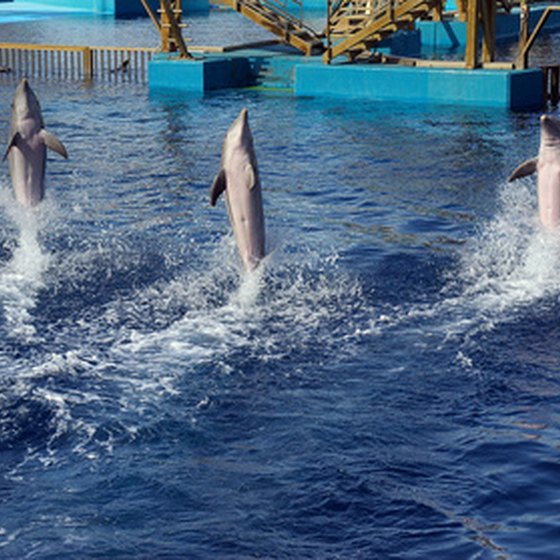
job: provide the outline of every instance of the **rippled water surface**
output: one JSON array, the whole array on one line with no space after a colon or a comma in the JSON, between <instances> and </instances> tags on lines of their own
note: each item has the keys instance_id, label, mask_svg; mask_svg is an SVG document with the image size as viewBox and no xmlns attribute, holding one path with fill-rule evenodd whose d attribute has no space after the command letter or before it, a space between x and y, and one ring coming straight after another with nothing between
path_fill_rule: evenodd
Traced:
<instances>
[{"instance_id":1,"label":"rippled water surface","mask_svg":"<svg viewBox=\"0 0 560 560\"><path fill-rule=\"evenodd\" d=\"M508 173L538 148L538 113L300 99L261 91L231 91L202 97L150 95L142 84L35 82L47 127L64 141L71 158L48 157L46 201L36 210L27 211L15 205L6 163L0 179L0 558L260 558L557 559L560 534L560 431L560 234L541 232L536 219L534 178L506 184ZM219 166L222 137L230 123L245 105L249 110L263 187L269 254L255 275L242 274L222 201L210 208L208 188ZM0 116L6 138L15 79L6 75L0 83ZM122 22L122 26L146 29L148 22ZM0 27L4 34L15 33L12 24Z\"/></svg>"}]
</instances>

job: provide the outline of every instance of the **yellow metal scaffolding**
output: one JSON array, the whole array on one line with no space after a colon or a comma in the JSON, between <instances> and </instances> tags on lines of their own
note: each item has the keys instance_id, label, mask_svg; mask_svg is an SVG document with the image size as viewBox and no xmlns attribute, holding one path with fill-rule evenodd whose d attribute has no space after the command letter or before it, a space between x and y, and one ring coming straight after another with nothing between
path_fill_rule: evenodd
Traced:
<instances>
[{"instance_id":1,"label":"yellow metal scaffolding","mask_svg":"<svg viewBox=\"0 0 560 560\"><path fill-rule=\"evenodd\" d=\"M182 35L182 30L185 26L182 22L182 0L160 0L159 19L151 8L147 0L141 0L144 8L160 34L162 51L168 53L175 52L179 52L181 58L192 58L188 50L184 39Z\"/></svg>"}]
</instances>

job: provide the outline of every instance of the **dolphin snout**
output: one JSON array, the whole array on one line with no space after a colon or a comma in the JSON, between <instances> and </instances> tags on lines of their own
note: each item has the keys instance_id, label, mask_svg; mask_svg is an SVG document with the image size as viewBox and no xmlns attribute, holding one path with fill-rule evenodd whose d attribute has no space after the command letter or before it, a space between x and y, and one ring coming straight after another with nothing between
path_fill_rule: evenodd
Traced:
<instances>
[{"instance_id":1,"label":"dolphin snout","mask_svg":"<svg viewBox=\"0 0 560 560\"><path fill-rule=\"evenodd\" d=\"M248 109L244 107L245 108L242 108L238 117L239 121L243 123L244 124L248 122Z\"/></svg>"},{"instance_id":2,"label":"dolphin snout","mask_svg":"<svg viewBox=\"0 0 560 560\"><path fill-rule=\"evenodd\" d=\"M552 116L546 114L542 114L540 118L541 128L542 133L545 134L544 139L546 141L554 140L556 143L560 138L560 121Z\"/></svg>"}]
</instances>

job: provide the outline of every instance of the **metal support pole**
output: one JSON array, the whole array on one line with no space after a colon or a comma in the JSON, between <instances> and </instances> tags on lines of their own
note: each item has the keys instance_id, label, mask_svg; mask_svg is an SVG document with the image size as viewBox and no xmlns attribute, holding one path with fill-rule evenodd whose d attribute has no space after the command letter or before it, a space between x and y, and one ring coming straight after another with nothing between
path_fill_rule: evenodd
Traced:
<instances>
[{"instance_id":1,"label":"metal support pole","mask_svg":"<svg viewBox=\"0 0 560 560\"><path fill-rule=\"evenodd\" d=\"M161 26L159 21L148 3L147 0L141 0L142 4L151 20L156 28L161 34Z\"/></svg>"},{"instance_id":2,"label":"metal support pole","mask_svg":"<svg viewBox=\"0 0 560 560\"><path fill-rule=\"evenodd\" d=\"M160 0L162 13L161 20L162 51L167 52L172 52L179 50L181 57L190 59L192 57L188 51L182 35L180 24L182 10L181 9L181 0L175 0L172 5L170 0Z\"/></svg>"},{"instance_id":3,"label":"metal support pole","mask_svg":"<svg viewBox=\"0 0 560 560\"><path fill-rule=\"evenodd\" d=\"M478 51L478 46L479 8L479 0L468 0L467 13L467 39L465 55L465 66L469 69L473 69L479 66Z\"/></svg>"},{"instance_id":4,"label":"metal support pole","mask_svg":"<svg viewBox=\"0 0 560 560\"><path fill-rule=\"evenodd\" d=\"M332 6L332 0L327 0L327 12L326 35L326 50L323 59L328 64L330 64L332 59L332 53L331 30Z\"/></svg>"},{"instance_id":5,"label":"metal support pole","mask_svg":"<svg viewBox=\"0 0 560 560\"><path fill-rule=\"evenodd\" d=\"M93 53L92 48L86 47L83 50L83 76L85 81L91 81L93 77Z\"/></svg>"},{"instance_id":6,"label":"metal support pole","mask_svg":"<svg viewBox=\"0 0 560 560\"><path fill-rule=\"evenodd\" d=\"M550 68L550 94L549 98L553 106L557 106L560 98L560 67L556 65Z\"/></svg>"},{"instance_id":7,"label":"metal support pole","mask_svg":"<svg viewBox=\"0 0 560 560\"><path fill-rule=\"evenodd\" d=\"M467 17L467 6L468 0L457 0L458 16L459 21L464 22L466 21Z\"/></svg>"},{"instance_id":8,"label":"metal support pole","mask_svg":"<svg viewBox=\"0 0 560 560\"><path fill-rule=\"evenodd\" d=\"M483 33L482 56L482 62L484 63L493 62L495 58L495 46L496 24L496 0L481 0L481 14Z\"/></svg>"},{"instance_id":9,"label":"metal support pole","mask_svg":"<svg viewBox=\"0 0 560 560\"><path fill-rule=\"evenodd\" d=\"M525 48L529 38L529 22L530 10L529 6L525 0L522 0L520 7L520 19L519 42L519 50L515 65L517 69L526 69L528 66L528 52Z\"/></svg>"}]
</instances>

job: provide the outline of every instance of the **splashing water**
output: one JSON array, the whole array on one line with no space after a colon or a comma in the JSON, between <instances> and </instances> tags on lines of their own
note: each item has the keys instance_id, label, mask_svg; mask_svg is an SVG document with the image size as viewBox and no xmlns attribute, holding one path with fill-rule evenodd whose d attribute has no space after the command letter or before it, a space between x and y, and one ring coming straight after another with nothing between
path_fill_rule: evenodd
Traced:
<instances>
[{"instance_id":1,"label":"splashing water","mask_svg":"<svg viewBox=\"0 0 560 560\"><path fill-rule=\"evenodd\" d=\"M477 234L458 250L456 266L449 271L447 281L438 301L425 304L399 305L392 314L384 316L368 330L368 334L377 333L385 328L408 327L414 332L420 327L423 332L440 333L444 339L474 335L478 332L491 329L497 324L515 319L518 312L529 306L560 294L560 231L551 232L543 230L538 222L534 184L529 180L499 186L499 211L491 220L481 226Z\"/></svg>"},{"instance_id":2,"label":"splashing water","mask_svg":"<svg viewBox=\"0 0 560 560\"><path fill-rule=\"evenodd\" d=\"M484 226L479 235L469 243L461 257L460 276L463 286L463 298L482 313L490 313L497 317L505 315L521 306L528 305L547 297L557 295L560 291L560 231L547 232L540 227L536 211L536 197L532 181L526 180L513 185L502 186L500 194L501 210L493 220Z\"/></svg>"},{"instance_id":3,"label":"splashing water","mask_svg":"<svg viewBox=\"0 0 560 560\"><path fill-rule=\"evenodd\" d=\"M32 322L30 311L34 308L38 291L44 286L43 276L49 265L50 255L43 250L39 242L42 215L40 209L34 209L24 208L4 195L3 202L8 215L11 219L19 232L17 243L13 251L11 259L0 272L0 298L3 302L5 316L7 336L21 338L28 341L37 334Z\"/></svg>"},{"instance_id":4,"label":"splashing water","mask_svg":"<svg viewBox=\"0 0 560 560\"><path fill-rule=\"evenodd\" d=\"M334 264L337 259L325 259L322 270L315 269L317 263L309 259L309 255L272 255L266 258L257 269L251 272L240 272L238 260L231 239L227 237L215 255L211 256L204 269L188 270L183 277L174 279L156 291L151 287L135 294L131 300L117 302L118 309L126 308L134 316L134 308L152 307L152 313L157 313L157 306L169 307L171 301L185 310L177 319L162 329L131 328L123 331L113 350L119 361L131 356L146 355L147 359L159 362L163 359L184 364L219 363L224 371L229 372L229 356L243 354L267 361L281 359L291 352L307 351L311 340L321 339L325 350L333 343L333 333L344 329L342 336L352 333L352 322L361 320L353 316L357 308L363 304L359 283L348 278L346 274Z\"/></svg>"}]
</instances>

